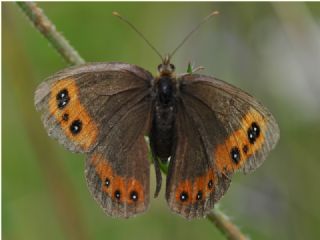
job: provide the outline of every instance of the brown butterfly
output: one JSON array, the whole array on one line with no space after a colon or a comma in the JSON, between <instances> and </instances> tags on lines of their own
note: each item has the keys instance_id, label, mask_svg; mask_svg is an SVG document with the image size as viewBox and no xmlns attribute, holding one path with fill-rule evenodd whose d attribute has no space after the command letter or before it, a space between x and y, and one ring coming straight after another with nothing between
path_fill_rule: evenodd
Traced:
<instances>
[{"instance_id":1,"label":"brown butterfly","mask_svg":"<svg viewBox=\"0 0 320 240\"><path fill-rule=\"evenodd\" d=\"M260 166L279 139L279 128L272 114L253 97L241 90L216 78L197 74L193 72L179 75L175 75L175 67L170 61L173 54L181 45L173 53L162 58L162 62L158 67L158 76L153 76L147 71L135 65L115 62L103 63L91 63L66 69L55 74L39 85L35 94L35 103L37 110L42 112L42 118L49 135L56 139L72 152L87 153L85 175L89 189L93 196L108 215L127 218L145 211L149 204L149 174L148 145L143 136L149 136L149 143L157 175L157 187L155 195L160 191L161 182L160 163L168 163L168 172L166 184L166 198L170 209L188 219L206 216L216 203L228 189L233 173L238 170L248 173Z\"/></svg>"}]
</instances>

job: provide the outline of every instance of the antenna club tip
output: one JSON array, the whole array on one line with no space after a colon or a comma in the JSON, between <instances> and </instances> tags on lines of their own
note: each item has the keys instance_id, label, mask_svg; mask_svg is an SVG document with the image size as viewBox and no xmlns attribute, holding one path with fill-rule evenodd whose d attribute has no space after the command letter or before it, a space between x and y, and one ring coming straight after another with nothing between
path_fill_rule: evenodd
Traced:
<instances>
[{"instance_id":1,"label":"antenna club tip","mask_svg":"<svg viewBox=\"0 0 320 240\"><path fill-rule=\"evenodd\" d=\"M120 15L117 11L113 11L112 14L114 16L115 16L119 17Z\"/></svg>"},{"instance_id":2,"label":"antenna club tip","mask_svg":"<svg viewBox=\"0 0 320 240\"><path fill-rule=\"evenodd\" d=\"M219 15L221 13L218 11L214 11L210 14L213 15Z\"/></svg>"}]
</instances>

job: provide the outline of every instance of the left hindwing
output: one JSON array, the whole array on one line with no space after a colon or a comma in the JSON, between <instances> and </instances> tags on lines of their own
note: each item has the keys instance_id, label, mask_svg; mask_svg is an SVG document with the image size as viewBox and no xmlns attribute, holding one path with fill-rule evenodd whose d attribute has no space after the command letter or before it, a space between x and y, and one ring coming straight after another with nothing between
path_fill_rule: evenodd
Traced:
<instances>
[{"instance_id":1,"label":"left hindwing","mask_svg":"<svg viewBox=\"0 0 320 240\"><path fill-rule=\"evenodd\" d=\"M170 209L188 219L196 218L205 216L213 207L214 203L217 202L227 189L230 182L228 177L222 174L219 174L214 164L212 153L212 136L219 133L219 127L215 128L208 128L205 122L217 123L214 115L210 109L197 101L193 101L189 96L181 96L178 101L178 109L176 122L177 140L176 150L171 158L168 171L166 191L166 198ZM200 115L197 110L202 113Z\"/></svg>"}]
</instances>

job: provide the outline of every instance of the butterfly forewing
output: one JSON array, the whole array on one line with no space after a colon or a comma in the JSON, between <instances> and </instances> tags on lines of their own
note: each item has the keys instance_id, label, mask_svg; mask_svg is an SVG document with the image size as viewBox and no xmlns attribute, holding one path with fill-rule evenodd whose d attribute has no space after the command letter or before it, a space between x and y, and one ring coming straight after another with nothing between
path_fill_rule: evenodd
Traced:
<instances>
[{"instance_id":1,"label":"butterfly forewing","mask_svg":"<svg viewBox=\"0 0 320 240\"><path fill-rule=\"evenodd\" d=\"M181 94L192 96L195 101L199 101L210 109L213 113L218 121L218 123L206 122L207 127L214 129L213 132L222 132L226 135L214 135L212 140L213 148L211 153L216 167L219 171L229 175L239 169L243 170L245 173L255 170L265 159L269 151L273 149L279 138L279 128L272 114L261 104L251 96L243 91L229 84L211 77L192 74L181 77Z\"/></svg>"},{"instance_id":2,"label":"butterfly forewing","mask_svg":"<svg viewBox=\"0 0 320 240\"><path fill-rule=\"evenodd\" d=\"M122 63L93 63L66 69L54 75L41 84L37 88L35 96L35 103L37 110L42 112L42 120L49 135L55 138L67 148L72 151L77 152L90 152L104 136L107 129L105 127L109 119L122 105L126 104L138 94L147 92L152 78L150 73L136 66ZM111 96L118 96L112 99Z\"/></svg>"}]
</instances>

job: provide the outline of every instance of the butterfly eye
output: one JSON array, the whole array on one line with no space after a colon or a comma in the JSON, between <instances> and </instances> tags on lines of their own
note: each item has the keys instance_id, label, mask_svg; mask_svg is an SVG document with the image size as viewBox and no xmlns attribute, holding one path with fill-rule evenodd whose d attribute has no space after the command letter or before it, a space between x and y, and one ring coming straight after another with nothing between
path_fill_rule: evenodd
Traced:
<instances>
[{"instance_id":1,"label":"butterfly eye","mask_svg":"<svg viewBox=\"0 0 320 240\"><path fill-rule=\"evenodd\" d=\"M159 72L161 72L162 66L162 64L159 64L157 68Z\"/></svg>"},{"instance_id":2,"label":"butterfly eye","mask_svg":"<svg viewBox=\"0 0 320 240\"><path fill-rule=\"evenodd\" d=\"M175 71L175 66L172 64L170 64L170 67L172 71Z\"/></svg>"}]
</instances>

